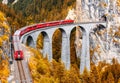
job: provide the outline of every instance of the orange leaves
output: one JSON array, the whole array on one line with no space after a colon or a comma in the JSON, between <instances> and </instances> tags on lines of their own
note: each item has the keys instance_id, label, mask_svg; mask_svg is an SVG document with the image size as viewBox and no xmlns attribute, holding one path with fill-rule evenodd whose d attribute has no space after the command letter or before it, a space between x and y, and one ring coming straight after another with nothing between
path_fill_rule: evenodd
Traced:
<instances>
[{"instance_id":1,"label":"orange leaves","mask_svg":"<svg viewBox=\"0 0 120 83\"><path fill-rule=\"evenodd\" d=\"M2 36L0 36L0 46L2 46L3 41L5 41L9 39L9 37L8 39L9 33L10 31L8 26L6 22L6 18L5 18L3 13L1 11L0 14L0 29L2 33L3 31L3 34L1 33Z\"/></svg>"},{"instance_id":2,"label":"orange leaves","mask_svg":"<svg viewBox=\"0 0 120 83\"><path fill-rule=\"evenodd\" d=\"M77 72L75 68L72 67L69 71L65 71L64 74L63 78L61 79L61 83L81 83L80 76L79 78L79 73Z\"/></svg>"},{"instance_id":3,"label":"orange leaves","mask_svg":"<svg viewBox=\"0 0 120 83\"><path fill-rule=\"evenodd\" d=\"M120 0L117 0L117 5L120 6Z\"/></svg>"},{"instance_id":4,"label":"orange leaves","mask_svg":"<svg viewBox=\"0 0 120 83\"><path fill-rule=\"evenodd\" d=\"M2 60L2 62L0 64L0 80L2 80L2 83L7 83L7 78L9 75L10 71L9 70L8 61L6 60Z\"/></svg>"},{"instance_id":5,"label":"orange leaves","mask_svg":"<svg viewBox=\"0 0 120 83\"><path fill-rule=\"evenodd\" d=\"M36 44L37 42L37 48L39 49L43 49L43 35L41 33L38 37Z\"/></svg>"},{"instance_id":6,"label":"orange leaves","mask_svg":"<svg viewBox=\"0 0 120 83\"><path fill-rule=\"evenodd\" d=\"M7 21L3 13L1 11L0 13L0 28L4 28L7 32L9 32L9 28L6 22Z\"/></svg>"},{"instance_id":7,"label":"orange leaves","mask_svg":"<svg viewBox=\"0 0 120 83\"><path fill-rule=\"evenodd\" d=\"M3 42L10 40L9 39L8 35L9 37L9 33L10 31L6 21L7 21L3 13L1 11L0 13L0 31L1 29L0 33L1 31L0 35L1 33L0 40L0 46L4 48L4 46ZM4 54L2 48L0 51L0 62L1 60L0 65L0 79L2 82L3 83L7 83L7 77L9 76L10 70L9 72L9 67L7 59L6 60L2 60L2 56L6 57L5 52Z\"/></svg>"},{"instance_id":8,"label":"orange leaves","mask_svg":"<svg viewBox=\"0 0 120 83\"><path fill-rule=\"evenodd\" d=\"M35 53L35 50L31 50L33 51L35 56L32 56L29 61L29 65L33 79L34 83L80 83L79 77L79 73L77 69L77 72L76 69L72 67L70 71L69 69L69 71L65 70L64 66L65 65L59 62L56 62L54 59L51 64L47 61L48 60L41 57L41 56L43 56L36 51Z\"/></svg>"},{"instance_id":9,"label":"orange leaves","mask_svg":"<svg viewBox=\"0 0 120 83\"><path fill-rule=\"evenodd\" d=\"M1 11L0 14L0 22L6 21L6 18L5 18L3 13Z\"/></svg>"},{"instance_id":10,"label":"orange leaves","mask_svg":"<svg viewBox=\"0 0 120 83\"><path fill-rule=\"evenodd\" d=\"M29 65L31 69L32 70L36 70L37 62L37 60L35 58L31 57L29 61Z\"/></svg>"},{"instance_id":11,"label":"orange leaves","mask_svg":"<svg viewBox=\"0 0 120 83\"><path fill-rule=\"evenodd\" d=\"M120 79L119 77L120 71L120 64L119 64L116 62L115 64L114 60L112 65L104 63L105 62L101 62L97 65L99 66L91 65L91 72L89 72L86 70L85 70L83 75L80 75L79 72L79 68L78 70L77 66L72 66L70 70L65 70L64 66L65 65L60 62L56 62L54 59L50 64L47 60L47 59L42 58L42 55L38 52L34 50L31 51L33 51L35 56L32 56L29 61L29 66L31 70L31 72L33 79L34 83L119 83L119 80L117 79ZM99 47L100 46L96 47L99 48Z\"/></svg>"},{"instance_id":12,"label":"orange leaves","mask_svg":"<svg viewBox=\"0 0 120 83\"><path fill-rule=\"evenodd\" d=\"M5 41L9 39L8 36L9 35L3 35L2 38L3 41Z\"/></svg>"},{"instance_id":13,"label":"orange leaves","mask_svg":"<svg viewBox=\"0 0 120 83\"><path fill-rule=\"evenodd\" d=\"M1 37L0 40L0 46L2 46L3 41Z\"/></svg>"},{"instance_id":14,"label":"orange leaves","mask_svg":"<svg viewBox=\"0 0 120 83\"><path fill-rule=\"evenodd\" d=\"M120 83L120 79L119 77L118 83Z\"/></svg>"},{"instance_id":15,"label":"orange leaves","mask_svg":"<svg viewBox=\"0 0 120 83\"><path fill-rule=\"evenodd\" d=\"M34 53L34 56L31 57L29 61L29 65L33 79L34 83L41 83L40 81L42 81L42 79L43 77L44 79L43 81L45 81L45 79L46 76L46 79L49 78L50 74L50 65L46 59L43 59L41 54L37 51L32 49L31 51ZM42 82L42 83L46 83L46 82ZM48 81L48 83L49 83L49 82Z\"/></svg>"},{"instance_id":16,"label":"orange leaves","mask_svg":"<svg viewBox=\"0 0 120 83\"><path fill-rule=\"evenodd\" d=\"M114 80L114 79L113 75L110 71L107 77L107 83L115 83Z\"/></svg>"}]
</instances>

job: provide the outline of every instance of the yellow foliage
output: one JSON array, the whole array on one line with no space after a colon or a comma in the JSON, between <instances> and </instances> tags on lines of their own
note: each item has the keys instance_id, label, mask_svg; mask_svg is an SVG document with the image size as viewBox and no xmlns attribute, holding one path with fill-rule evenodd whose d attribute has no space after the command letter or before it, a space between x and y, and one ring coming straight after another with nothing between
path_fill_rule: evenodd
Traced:
<instances>
[{"instance_id":1,"label":"yellow foliage","mask_svg":"<svg viewBox=\"0 0 120 83\"><path fill-rule=\"evenodd\" d=\"M1 11L0 14L0 22L6 21L6 18L5 18L3 13Z\"/></svg>"},{"instance_id":2,"label":"yellow foliage","mask_svg":"<svg viewBox=\"0 0 120 83\"><path fill-rule=\"evenodd\" d=\"M110 71L107 77L107 83L114 83L114 78L111 72Z\"/></svg>"},{"instance_id":3,"label":"yellow foliage","mask_svg":"<svg viewBox=\"0 0 120 83\"><path fill-rule=\"evenodd\" d=\"M3 13L1 11L0 14L0 28L4 28L5 29L5 33L9 33L10 32L9 28L10 29L6 21L7 21Z\"/></svg>"},{"instance_id":4,"label":"yellow foliage","mask_svg":"<svg viewBox=\"0 0 120 83\"><path fill-rule=\"evenodd\" d=\"M38 49L42 49L43 47L43 35L41 33L38 37L37 42L37 47Z\"/></svg>"},{"instance_id":5,"label":"yellow foliage","mask_svg":"<svg viewBox=\"0 0 120 83\"><path fill-rule=\"evenodd\" d=\"M4 21L3 26L5 29L5 33L10 33L10 29L8 25L7 26L7 22L6 24Z\"/></svg>"},{"instance_id":6,"label":"yellow foliage","mask_svg":"<svg viewBox=\"0 0 120 83\"><path fill-rule=\"evenodd\" d=\"M32 70L36 70L37 62L37 60L35 58L31 57L29 61L29 65Z\"/></svg>"},{"instance_id":7,"label":"yellow foliage","mask_svg":"<svg viewBox=\"0 0 120 83\"><path fill-rule=\"evenodd\" d=\"M2 79L1 82L4 83L8 83L7 80L8 79Z\"/></svg>"},{"instance_id":8,"label":"yellow foliage","mask_svg":"<svg viewBox=\"0 0 120 83\"><path fill-rule=\"evenodd\" d=\"M46 77L42 76L40 79L39 83L59 83L55 81L54 78L50 77Z\"/></svg>"},{"instance_id":9,"label":"yellow foliage","mask_svg":"<svg viewBox=\"0 0 120 83\"><path fill-rule=\"evenodd\" d=\"M1 48L3 45L3 41L8 41L9 39L8 35L9 37L9 33L10 31L6 21L7 21L3 13L1 11L0 13L0 29L1 27L4 31L3 35L0 37L0 44ZM7 59L6 60L2 60L1 56L0 58L1 62L0 63L0 79L2 82L3 83L7 83L7 77L9 76L10 70L9 72L9 67ZM2 52L4 51L0 50L0 55L4 53ZM8 55L4 55L5 57Z\"/></svg>"},{"instance_id":10,"label":"yellow foliage","mask_svg":"<svg viewBox=\"0 0 120 83\"><path fill-rule=\"evenodd\" d=\"M2 82L3 83L7 83L7 77L8 77L10 73L9 69L8 62L7 60L2 60L2 62L0 64L0 78Z\"/></svg>"},{"instance_id":11,"label":"yellow foliage","mask_svg":"<svg viewBox=\"0 0 120 83\"><path fill-rule=\"evenodd\" d=\"M79 72L77 72L75 68L72 67L69 71L65 71L64 74L63 78L61 80L62 83L81 83L79 75L80 75Z\"/></svg>"},{"instance_id":12,"label":"yellow foliage","mask_svg":"<svg viewBox=\"0 0 120 83\"><path fill-rule=\"evenodd\" d=\"M116 79L114 75L117 75L115 76L119 77L120 69L120 65L118 64L113 63L112 65L107 64L102 62L100 62L98 66L92 65L91 66L91 72L88 72L86 68L84 71L84 74L82 75L79 74L79 68L78 70L75 66L71 67L71 69L70 70L66 70L64 69L64 65L62 63L58 62L57 63L54 59L51 64L46 60L48 59L44 59L41 54L40 54L35 50L32 49L32 52L33 50L35 56L32 56L29 61L30 61L29 63L29 67L30 67L33 80L34 83L112 83L116 82L114 83L119 83L119 81L117 77ZM96 47L99 48L99 46ZM104 68L104 72L103 70ZM109 73L110 72L112 73Z\"/></svg>"},{"instance_id":13,"label":"yellow foliage","mask_svg":"<svg viewBox=\"0 0 120 83\"><path fill-rule=\"evenodd\" d=\"M5 41L9 39L8 36L9 35L3 35L2 38L3 41Z\"/></svg>"},{"instance_id":14,"label":"yellow foliage","mask_svg":"<svg viewBox=\"0 0 120 83\"><path fill-rule=\"evenodd\" d=\"M120 0L117 0L117 5L120 6Z\"/></svg>"},{"instance_id":15,"label":"yellow foliage","mask_svg":"<svg viewBox=\"0 0 120 83\"><path fill-rule=\"evenodd\" d=\"M39 79L43 76L46 76L44 77L49 78L50 74L50 65L47 60L48 59L43 59L41 55L37 50L31 49L31 50L34 54L35 55L31 57L29 61L29 65L33 79L34 83L41 83L40 80L42 79ZM46 82L41 82L44 83ZM44 80L44 79L43 78L43 80ZM49 81L50 81L50 80L49 79Z\"/></svg>"},{"instance_id":16,"label":"yellow foliage","mask_svg":"<svg viewBox=\"0 0 120 83\"><path fill-rule=\"evenodd\" d=\"M120 79L119 77L118 83L120 83Z\"/></svg>"},{"instance_id":17,"label":"yellow foliage","mask_svg":"<svg viewBox=\"0 0 120 83\"><path fill-rule=\"evenodd\" d=\"M2 69L1 71L0 69L0 78L4 78L5 76L5 78L9 76L9 73L8 66L6 66L4 65Z\"/></svg>"},{"instance_id":18,"label":"yellow foliage","mask_svg":"<svg viewBox=\"0 0 120 83\"><path fill-rule=\"evenodd\" d=\"M0 46L2 46L3 41L1 37L0 38Z\"/></svg>"}]
</instances>

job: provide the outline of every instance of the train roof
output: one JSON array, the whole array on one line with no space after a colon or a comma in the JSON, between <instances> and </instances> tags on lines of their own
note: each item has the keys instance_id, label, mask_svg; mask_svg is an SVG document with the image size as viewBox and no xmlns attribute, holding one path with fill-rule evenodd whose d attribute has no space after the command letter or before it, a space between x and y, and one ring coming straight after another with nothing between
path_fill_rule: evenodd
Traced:
<instances>
[{"instance_id":1,"label":"train roof","mask_svg":"<svg viewBox=\"0 0 120 83\"><path fill-rule=\"evenodd\" d=\"M38 23L27 26L23 27L19 29L21 31L29 27L30 27L40 24L44 24L57 22L63 21L65 20L58 20L60 21L56 21L46 22Z\"/></svg>"}]
</instances>

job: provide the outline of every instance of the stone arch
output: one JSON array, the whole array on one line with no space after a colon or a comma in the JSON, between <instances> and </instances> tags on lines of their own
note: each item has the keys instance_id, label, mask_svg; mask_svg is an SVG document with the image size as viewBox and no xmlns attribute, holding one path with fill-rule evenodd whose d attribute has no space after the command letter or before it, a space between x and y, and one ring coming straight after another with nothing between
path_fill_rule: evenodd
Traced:
<instances>
[{"instance_id":1,"label":"stone arch","mask_svg":"<svg viewBox=\"0 0 120 83\"><path fill-rule=\"evenodd\" d=\"M54 60L55 58L59 59L57 58L61 58L62 60L62 56L60 56L64 54L62 52L64 51L62 50L66 48L63 46L64 41L65 42L67 35L64 29L60 28L59 28L55 30L52 37L52 41L53 45L52 44L53 50L53 51L54 53L54 49L56 50L56 52L60 51L58 55L58 57L55 57L55 54L54 56L55 52L54 54L53 52L53 56ZM56 43L56 41L58 45L59 43L59 47L56 47L60 49L56 49L54 48L54 42L55 43ZM57 38L59 39L55 40L55 36L59 36ZM58 46L57 44L56 46Z\"/></svg>"},{"instance_id":2,"label":"stone arch","mask_svg":"<svg viewBox=\"0 0 120 83\"><path fill-rule=\"evenodd\" d=\"M90 69L90 65L88 64L90 60L89 59L89 29L87 32L87 27L86 26L82 27L84 26L78 26L80 25L76 26L76 31L79 30L77 31L81 30L82 34L82 35L80 38L78 35L78 42L81 38L82 39L81 42L82 42L81 45L82 45L81 48L78 48L78 53L76 53L78 58L79 56L80 58L80 72L82 73L83 72L85 67L88 69ZM80 43L76 44L76 45L80 45L78 44ZM74 29L74 28L73 27L73 29ZM72 33L72 30L71 31ZM70 32L70 34L71 34L71 33ZM80 52L81 52L81 53L80 54Z\"/></svg>"},{"instance_id":3,"label":"stone arch","mask_svg":"<svg viewBox=\"0 0 120 83\"><path fill-rule=\"evenodd\" d=\"M73 28L70 33L70 59L71 63L70 61L71 65L76 64L77 64L78 60L76 55L76 51L75 47L76 49L76 45L75 41L76 37L75 38L76 34L76 27L73 27Z\"/></svg>"},{"instance_id":4,"label":"stone arch","mask_svg":"<svg viewBox=\"0 0 120 83\"><path fill-rule=\"evenodd\" d=\"M50 49L50 40L48 35L47 32L43 31L39 33L39 36L38 36L39 37L39 36L42 36L42 39L40 41L42 41L40 42L42 45L40 49L42 53L44 58L45 57L48 56L50 53L49 49ZM39 41L37 40L38 43ZM38 38L37 38L38 39Z\"/></svg>"},{"instance_id":5,"label":"stone arch","mask_svg":"<svg viewBox=\"0 0 120 83\"><path fill-rule=\"evenodd\" d=\"M60 54L61 55L57 58L60 58L61 56L61 60L64 64L67 69L69 69L70 62L69 64L70 60L69 59L69 50L68 52L69 46L69 39L65 30L61 28L57 28L54 32L53 34L53 38L52 37L53 41L51 42L54 43L54 38L53 40L55 34L58 29L60 33L59 36L59 40L61 40L57 42L59 42L59 46L61 47L56 47L59 48ZM55 48L53 48L53 51L54 51ZM53 57L54 57L54 53L53 53ZM52 47L54 47L53 45Z\"/></svg>"},{"instance_id":6,"label":"stone arch","mask_svg":"<svg viewBox=\"0 0 120 83\"><path fill-rule=\"evenodd\" d=\"M29 35L26 40L26 45L34 48L34 42L33 37Z\"/></svg>"},{"instance_id":7,"label":"stone arch","mask_svg":"<svg viewBox=\"0 0 120 83\"><path fill-rule=\"evenodd\" d=\"M82 47L82 41L83 41L84 36L86 36L86 30L82 26L76 26L75 28L76 28L76 41L75 41L75 45L77 45L77 43L81 43L79 45L81 45L81 46L79 46L79 48ZM77 57L80 57L80 54L77 54ZM79 34L77 35L77 34ZM77 47L77 46L76 47Z\"/></svg>"},{"instance_id":8,"label":"stone arch","mask_svg":"<svg viewBox=\"0 0 120 83\"><path fill-rule=\"evenodd\" d=\"M59 61L60 57L61 59L61 55L62 41L62 33L60 29L59 28L55 29L55 30L52 37L52 49L53 59L56 59L54 60Z\"/></svg>"},{"instance_id":9,"label":"stone arch","mask_svg":"<svg viewBox=\"0 0 120 83\"><path fill-rule=\"evenodd\" d=\"M86 37L86 32L84 28L81 26L76 26L75 28L74 26L70 33L70 50L71 54L70 52L70 58L71 64L77 64L78 67L80 67L80 61L82 46L83 36L85 35ZM78 36L78 34L79 34L79 35Z\"/></svg>"},{"instance_id":10,"label":"stone arch","mask_svg":"<svg viewBox=\"0 0 120 83\"><path fill-rule=\"evenodd\" d=\"M24 44L26 44L27 38L29 36L23 36L20 38L20 42Z\"/></svg>"}]
</instances>

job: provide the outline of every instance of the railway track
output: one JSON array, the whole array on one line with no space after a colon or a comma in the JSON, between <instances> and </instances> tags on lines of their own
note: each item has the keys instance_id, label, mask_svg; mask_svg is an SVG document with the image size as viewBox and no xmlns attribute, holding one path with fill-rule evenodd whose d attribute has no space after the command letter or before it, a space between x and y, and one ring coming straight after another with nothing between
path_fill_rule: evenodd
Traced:
<instances>
[{"instance_id":1,"label":"railway track","mask_svg":"<svg viewBox=\"0 0 120 83\"><path fill-rule=\"evenodd\" d=\"M21 82L19 83L26 83L25 73L23 68L22 63L21 61L17 61L19 73L20 80Z\"/></svg>"},{"instance_id":2,"label":"railway track","mask_svg":"<svg viewBox=\"0 0 120 83\"><path fill-rule=\"evenodd\" d=\"M15 83L32 83L32 81L30 73L28 68L27 65L24 60L19 60L21 61L14 61L15 71ZM24 63L24 64L23 65L23 63Z\"/></svg>"}]
</instances>

